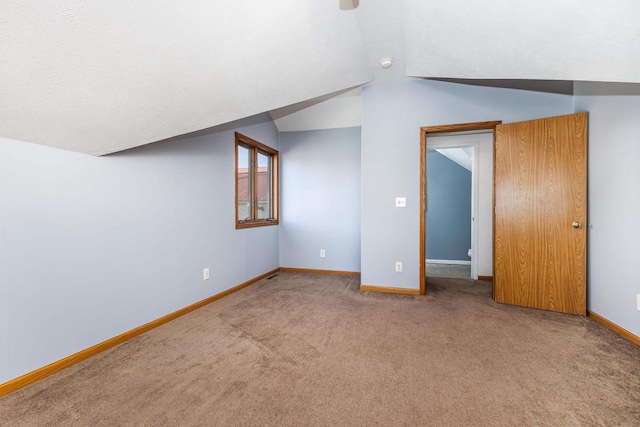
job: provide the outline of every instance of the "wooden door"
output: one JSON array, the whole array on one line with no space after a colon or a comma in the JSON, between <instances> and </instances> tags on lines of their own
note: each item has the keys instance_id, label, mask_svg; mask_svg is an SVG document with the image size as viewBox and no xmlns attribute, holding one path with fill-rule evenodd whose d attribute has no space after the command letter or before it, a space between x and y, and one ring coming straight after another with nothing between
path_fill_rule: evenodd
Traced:
<instances>
[{"instance_id":1,"label":"wooden door","mask_svg":"<svg viewBox=\"0 0 640 427\"><path fill-rule=\"evenodd\" d=\"M497 302L581 315L586 315L587 140L587 112L496 126L495 144L494 297Z\"/></svg>"}]
</instances>

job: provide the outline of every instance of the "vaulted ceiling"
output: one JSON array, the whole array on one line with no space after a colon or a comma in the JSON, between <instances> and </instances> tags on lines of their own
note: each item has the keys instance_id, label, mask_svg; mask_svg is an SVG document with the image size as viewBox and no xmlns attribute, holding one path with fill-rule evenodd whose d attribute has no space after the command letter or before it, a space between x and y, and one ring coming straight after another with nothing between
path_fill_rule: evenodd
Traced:
<instances>
[{"instance_id":1,"label":"vaulted ceiling","mask_svg":"<svg viewBox=\"0 0 640 427\"><path fill-rule=\"evenodd\" d=\"M364 85L413 78L434 78L465 81L492 81L504 79L571 82L577 80L640 83L640 2L624 0L606 3L599 0L516 2L505 0L360 0L357 7L344 7L350 0L206 1L130 0L97 1L71 0L4 0L0 5L0 136L96 155L110 153L210 127L270 110L277 123L284 124L290 115L329 99L345 110L344 122L354 105L353 93L344 90ZM394 64L388 70L380 67L381 58L391 58Z\"/></svg>"}]
</instances>

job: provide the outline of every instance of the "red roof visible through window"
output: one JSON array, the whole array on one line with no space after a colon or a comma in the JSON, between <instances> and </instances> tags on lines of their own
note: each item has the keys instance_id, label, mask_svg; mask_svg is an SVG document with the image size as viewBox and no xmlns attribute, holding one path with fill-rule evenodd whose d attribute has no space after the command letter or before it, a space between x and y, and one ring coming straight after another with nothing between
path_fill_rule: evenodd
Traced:
<instances>
[{"instance_id":1,"label":"red roof visible through window","mask_svg":"<svg viewBox=\"0 0 640 427\"><path fill-rule=\"evenodd\" d=\"M249 177L248 168L238 168L238 202L248 203L250 198L248 181ZM258 167L258 201L260 202L269 200L269 171L267 167Z\"/></svg>"}]
</instances>

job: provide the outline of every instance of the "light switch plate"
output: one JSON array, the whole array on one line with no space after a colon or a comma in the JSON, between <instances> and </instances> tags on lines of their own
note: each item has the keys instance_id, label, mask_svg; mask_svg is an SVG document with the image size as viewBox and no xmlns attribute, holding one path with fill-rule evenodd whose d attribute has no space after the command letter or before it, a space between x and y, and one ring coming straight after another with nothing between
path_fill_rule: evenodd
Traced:
<instances>
[{"instance_id":1,"label":"light switch plate","mask_svg":"<svg viewBox=\"0 0 640 427\"><path fill-rule=\"evenodd\" d=\"M402 208L406 207L406 197L396 197L395 207Z\"/></svg>"}]
</instances>

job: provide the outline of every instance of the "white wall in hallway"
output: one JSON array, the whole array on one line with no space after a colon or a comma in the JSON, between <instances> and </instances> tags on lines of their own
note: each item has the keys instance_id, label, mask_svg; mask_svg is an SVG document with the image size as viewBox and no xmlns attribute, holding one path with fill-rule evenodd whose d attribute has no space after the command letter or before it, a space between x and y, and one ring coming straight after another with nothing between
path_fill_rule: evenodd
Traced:
<instances>
[{"instance_id":1,"label":"white wall in hallway","mask_svg":"<svg viewBox=\"0 0 640 427\"><path fill-rule=\"evenodd\" d=\"M467 134L427 137L427 147L468 147L477 144L478 148L477 172L478 188L476 193L477 199L477 248L477 276L493 276L493 171L493 132L488 133Z\"/></svg>"}]
</instances>

